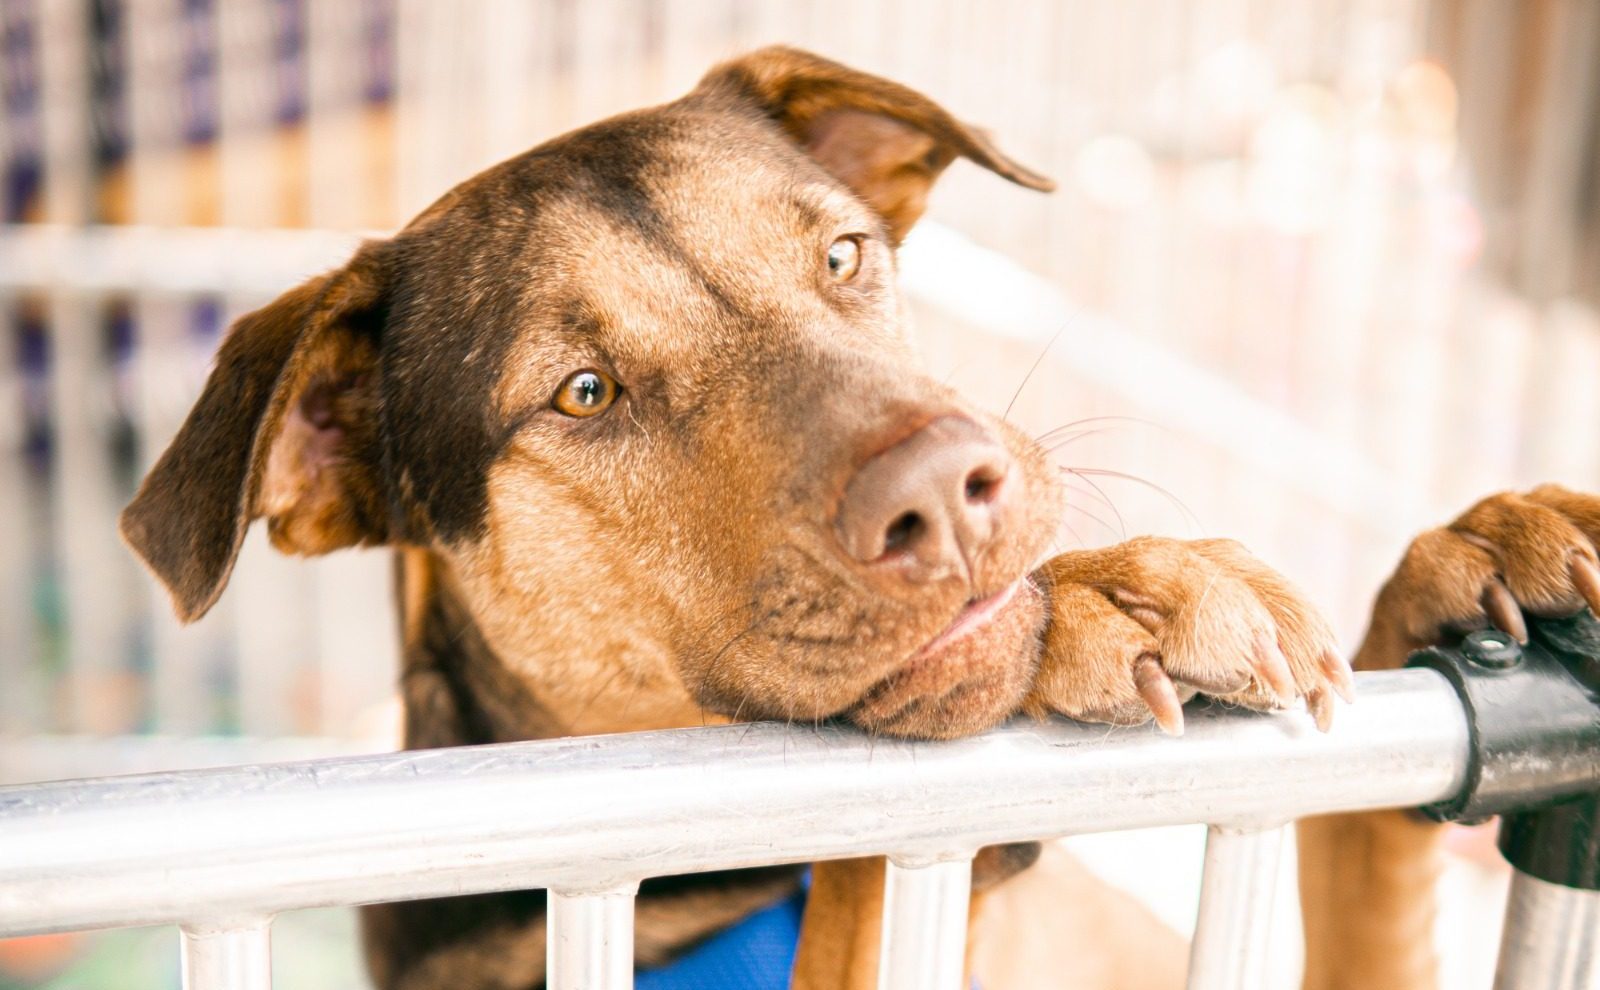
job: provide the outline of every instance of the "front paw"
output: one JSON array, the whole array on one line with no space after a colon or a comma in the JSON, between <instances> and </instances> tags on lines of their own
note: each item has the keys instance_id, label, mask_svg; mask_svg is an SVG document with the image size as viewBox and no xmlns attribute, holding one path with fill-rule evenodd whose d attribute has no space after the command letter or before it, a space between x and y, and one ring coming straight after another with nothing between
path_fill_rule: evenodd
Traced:
<instances>
[{"instance_id":1,"label":"front paw","mask_svg":"<svg viewBox=\"0 0 1600 990\"><path fill-rule=\"evenodd\" d=\"M1045 563L1034 576L1050 603L1039 670L1025 709L1036 716L1053 712L1079 719L1136 725L1153 717L1164 730L1177 736L1183 728L1182 703L1197 693L1258 709L1286 708L1302 698L1322 729L1331 725L1334 693L1351 698L1350 672L1324 619L1285 578L1230 540L1182 541L1147 536L1104 549L1064 554Z\"/></svg>"},{"instance_id":2,"label":"front paw","mask_svg":"<svg viewBox=\"0 0 1600 990\"><path fill-rule=\"evenodd\" d=\"M1539 615L1569 615L1587 606L1600 613L1600 497L1545 484L1526 494L1501 493L1482 500L1448 526L1427 532L1415 539L1377 599L1371 636L1358 657L1358 666L1370 668L1397 666L1411 650L1492 624L1523 642L1528 637L1523 612Z\"/></svg>"}]
</instances>

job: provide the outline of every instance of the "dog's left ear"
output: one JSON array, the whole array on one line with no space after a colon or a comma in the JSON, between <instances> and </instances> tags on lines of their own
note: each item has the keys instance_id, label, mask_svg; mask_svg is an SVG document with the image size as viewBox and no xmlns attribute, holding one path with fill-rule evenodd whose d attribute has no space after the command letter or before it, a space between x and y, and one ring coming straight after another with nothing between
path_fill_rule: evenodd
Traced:
<instances>
[{"instance_id":1,"label":"dog's left ear","mask_svg":"<svg viewBox=\"0 0 1600 990\"><path fill-rule=\"evenodd\" d=\"M982 132L960 122L927 97L907 87L793 48L773 45L716 67L700 82L701 92L730 91L753 98L817 161L884 217L897 243L924 212L928 193L937 176L957 157L964 157L1019 185L1042 191L1052 190L1055 183L1002 154Z\"/></svg>"}]
</instances>

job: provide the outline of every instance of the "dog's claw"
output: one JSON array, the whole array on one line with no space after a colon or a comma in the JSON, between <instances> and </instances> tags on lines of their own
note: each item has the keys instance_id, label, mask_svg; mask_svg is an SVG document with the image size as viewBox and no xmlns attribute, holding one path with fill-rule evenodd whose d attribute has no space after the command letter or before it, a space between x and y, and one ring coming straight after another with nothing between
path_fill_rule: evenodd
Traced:
<instances>
[{"instance_id":1,"label":"dog's claw","mask_svg":"<svg viewBox=\"0 0 1600 990\"><path fill-rule=\"evenodd\" d=\"M1184 729L1182 707L1175 686L1155 655L1146 653L1136 661L1133 672L1134 683L1142 699L1153 715L1156 722L1164 732L1171 736L1182 736Z\"/></svg>"},{"instance_id":2,"label":"dog's claw","mask_svg":"<svg viewBox=\"0 0 1600 990\"><path fill-rule=\"evenodd\" d=\"M1257 636L1254 643L1253 667L1281 706L1286 707L1292 705L1297 695L1296 685L1287 660L1276 642L1263 632Z\"/></svg>"},{"instance_id":3,"label":"dog's claw","mask_svg":"<svg viewBox=\"0 0 1600 990\"><path fill-rule=\"evenodd\" d=\"M1581 554L1574 554L1570 568L1571 577L1581 596L1595 615L1600 617L1600 567L1588 556Z\"/></svg>"},{"instance_id":4,"label":"dog's claw","mask_svg":"<svg viewBox=\"0 0 1600 990\"><path fill-rule=\"evenodd\" d=\"M1528 643L1528 630L1520 607L1511 592L1498 580L1491 580L1484 588L1481 599L1482 605L1494 626L1511 636L1519 643L1524 644Z\"/></svg>"},{"instance_id":5,"label":"dog's claw","mask_svg":"<svg viewBox=\"0 0 1600 990\"><path fill-rule=\"evenodd\" d=\"M1312 716L1319 731L1326 733L1331 729L1334 715L1334 706L1332 696L1326 689L1319 688L1306 695L1307 710Z\"/></svg>"},{"instance_id":6,"label":"dog's claw","mask_svg":"<svg viewBox=\"0 0 1600 990\"><path fill-rule=\"evenodd\" d=\"M1353 703L1355 699L1355 689L1351 667L1346 659L1334 650L1328 649L1322 653L1320 660L1321 667L1333 689L1344 702Z\"/></svg>"}]
</instances>

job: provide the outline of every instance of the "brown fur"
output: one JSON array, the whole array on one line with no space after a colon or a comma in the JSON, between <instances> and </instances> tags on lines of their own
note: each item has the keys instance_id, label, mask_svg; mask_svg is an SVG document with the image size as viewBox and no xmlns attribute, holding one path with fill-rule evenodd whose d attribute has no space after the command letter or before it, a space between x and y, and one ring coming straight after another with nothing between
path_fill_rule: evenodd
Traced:
<instances>
[{"instance_id":1,"label":"brown fur","mask_svg":"<svg viewBox=\"0 0 1600 990\"><path fill-rule=\"evenodd\" d=\"M1040 562L1060 513L1061 485L1039 446L916 370L894 277L894 247L922 210L934 178L958 156L1035 189L1049 186L918 93L797 51L769 48L715 69L684 99L577 130L463 182L397 235L237 324L191 417L124 515L124 535L168 586L184 619L201 616L221 593L246 526L264 516L279 549L305 554L380 542L397 548L407 746L443 746L761 718L850 720L874 732L938 739L981 731L1019 710L1132 722L1157 714L1176 731L1179 695L1203 690L1261 708L1307 700L1324 722L1344 673L1325 625L1286 582L1232 543L1146 540ZM1084 987L1144 985L1176 972L1171 938L1138 906L1099 887L1047 849L1043 865L1024 872L1033 848L982 852L972 962L993 988L1079 973ZM842 551L836 525L853 476L937 423L956 424L1005 456L981 541L963 545L960 564L911 581L892 555L866 562ZM525 892L371 907L365 917L371 967L381 987L534 987L542 981L543 896ZM636 920L640 961L659 962L794 888L793 867L647 881ZM801 948L800 981L816 987L870 984L882 869L862 862L820 865ZM615 405L590 418L561 415L551 401L569 374L596 368L622 384ZM1547 605L1565 603L1560 583L1506 544L1506 580ZM978 601L1007 601L976 630L929 654L922 650ZM843 282L827 274L827 246L844 236L861 245L861 271ZM1519 506L1490 520L1507 533L1534 510ZM1085 921L1070 905L1094 905L1102 921Z\"/></svg>"}]
</instances>

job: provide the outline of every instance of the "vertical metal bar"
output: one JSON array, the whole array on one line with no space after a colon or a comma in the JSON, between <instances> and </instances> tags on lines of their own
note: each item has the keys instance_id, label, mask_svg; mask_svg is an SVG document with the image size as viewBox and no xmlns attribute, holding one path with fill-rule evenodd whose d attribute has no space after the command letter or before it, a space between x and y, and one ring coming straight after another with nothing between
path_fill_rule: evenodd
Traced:
<instances>
[{"instance_id":1,"label":"vertical metal bar","mask_svg":"<svg viewBox=\"0 0 1600 990\"><path fill-rule=\"evenodd\" d=\"M1267 983L1272 918L1286 826L1257 831L1237 830L1212 825L1208 832L1198 920L1190 956L1187 990L1264 990Z\"/></svg>"},{"instance_id":2,"label":"vertical metal bar","mask_svg":"<svg viewBox=\"0 0 1600 990\"><path fill-rule=\"evenodd\" d=\"M1550 883L1517 870L1509 894L1495 983L1496 990L1522 990L1527 987L1542 990L1593 990L1600 987L1600 891L1578 889Z\"/></svg>"},{"instance_id":3,"label":"vertical metal bar","mask_svg":"<svg viewBox=\"0 0 1600 990\"><path fill-rule=\"evenodd\" d=\"M878 980L878 990L962 990L971 883L971 858L967 857L917 865L890 861L887 868Z\"/></svg>"},{"instance_id":4,"label":"vertical metal bar","mask_svg":"<svg viewBox=\"0 0 1600 990\"><path fill-rule=\"evenodd\" d=\"M539 91L531 85L534 67L535 34L541 14L547 17L546 4L529 4L520 0L486 0L478 12L476 49L483 60L481 112L484 120L486 160L499 160L517 154L537 143L531 123L531 109L539 100Z\"/></svg>"},{"instance_id":5,"label":"vertical metal bar","mask_svg":"<svg viewBox=\"0 0 1600 990\"><path fill-rule=\"evenodd\" d=\"M363 102L367 60L362 57L365 3L324 3L305 5L306 31L304 54L307 79L307 100L304 126L308 141L307 200L308 224L317 229L358 229L373 224L369 188L371 182L370 165L375 151L366 124L369 111Z\"/></svg>"},{"instance_id":6,"label":"vertical metal bar","mask_svg":"<svg viewBox=\"0 0 1600 990\"><path fill-rule=\"evenodd\" d=\"M31 532L34 510L23 431L23 374L18 353L13 295L0 294L0 505L6 508L0 512L0 683L8 686L0 694L0 724L12 732L38 731L45 706L36 680L44 666L36 653L34 595L33 537Z\"/></svg>"},{"instance_id":7,"label":"vertical metal bar","mask_svg":"<svg viewBox=\"0 0 1600 990\"><path fill-rule=\"evenodd\" d=\"M133 598L131 562L105 534L112 531L121 498L108 453L106 404L94 401L110 392L100 341L102 308L95 298L56 290L48 295L52 528L52 540L60 569L66 632L68 727L80 731L111 733L126 731L133 718L124 700L128 693L117 678L123 667L128 602ZM44 196L48 221L79 226L95 220L95 154L91 120L93 39L86 3L46 3L38 5L40 34L40 93L44 146Z\"/></svg>"},{"instance_id":8,"label":"vertical metal bar","mask_svg":"<svg viewBox=\"0 0 1600 990\"><path fill-rule=\"evenodd\" d=\"M90 68L92 61L89 5L76 3L37 3L39 36L38 58L44 169L44 197L46 217L54 223L83 224L92 220L94 195L93 176L94 167Z\"/></svg>"},{"instance_id":9,"label":"vertical metal bar","mask_svg":"<svg viewBox=\"0 0 1600 990\"><path fill-rule=\"evenodd\" d=\"M289 214L288 191L293 184L285 166L285 144L275 138L276 129L273 5L265 0L235 0L214 6L217 45L219 130L217 142L223 224L255 228L283 225Z\"/></svg>"},{"instance_id":10,"label":"vertical metal bar","mask_svg":"<svg viewBox=\"0 0 1600 990\"><path fill-rule=\"evenodd\" d=\"M549 892L547 943L547 985L550 990L629 990L633 985L634 887L604 892L567 895L553 890Z\"/></svg>"},{"instance_id":11,"label":"vertical metal bar","mask_svg":"<svg viewBox=\"0 0 1600 990\"><path fill-rule=\"evenodd\" d=\"M185 925L181 929L181 962L183 990L271 990L270 919L262 918L216 925L208 924Z\"/></svg>"},{"instance_id":12,"label":"vertical metal bar","mask_svg":"<svg viewBox=\"0 0 1600 990\"><path fill-rule=\"evenodd\" d=\"M191 218L180 111L184 81L183 51L172 40L182 36L185 15L180 0L130 0L126 8L126 97L129 114L129 222L152 226L180 224ZM171 441L195 395L194 375L186 367L191 300L142 292L132 297L136 342L131 361L135 393L134 417L140 474L148 470ZM195 733L215 729L208 718L212 710L205 688L208 659L216 645L218 614L212 613L201 629L184 629L174 614L167 594L152 578L144 586L150 645L150 688L155 726L165 733Z\"/></svg>"},{"instance_id":13,"label":"vertical metal bar","mask_svg":"<svg viewBox=\"0 0 1600 990\"><path fill-rule=\"evenodd\" d=\"M24 376L15 317L17 298L0 290L0 504L7 508L0 512L0 682L9 687L0 697L0 724L13 733L37 732L36 711L43 708L34 684L35 671L42 666L35 654L33 594L34 574L30 517L32 513L27 468L24 428ZM26 144L16 132L16 111L11 108L9 83L0 80L0 99L8 109L0 110L0 174L9 175L14 156L21 157ZM5 206L0 206L0 230L5 230L12 219Z\"/></svg>"}]
</instances>

